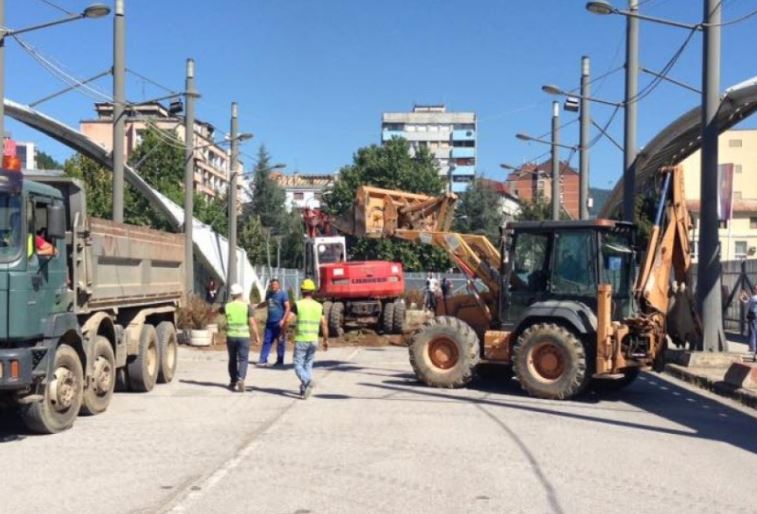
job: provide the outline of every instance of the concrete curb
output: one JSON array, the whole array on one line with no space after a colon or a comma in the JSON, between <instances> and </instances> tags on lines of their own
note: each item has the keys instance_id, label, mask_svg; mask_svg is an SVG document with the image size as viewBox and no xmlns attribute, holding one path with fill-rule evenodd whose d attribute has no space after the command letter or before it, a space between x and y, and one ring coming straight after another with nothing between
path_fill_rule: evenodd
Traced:
<instances>
[{"instance_id":1,"label":"concrete curb","mask_svg":"<svg viewBox=\"0 0 757 514\"><path fill-rule=\"evenodd\" d=\"M733 399L751 408L757 409L757 393L748 390L743 388L737 388L730 385L722 379L718 380L680 365L676 364L666 364L665 371L669 374L688 383L692 384L715 393L719 395Z\"/></svg>"}]
</instances>

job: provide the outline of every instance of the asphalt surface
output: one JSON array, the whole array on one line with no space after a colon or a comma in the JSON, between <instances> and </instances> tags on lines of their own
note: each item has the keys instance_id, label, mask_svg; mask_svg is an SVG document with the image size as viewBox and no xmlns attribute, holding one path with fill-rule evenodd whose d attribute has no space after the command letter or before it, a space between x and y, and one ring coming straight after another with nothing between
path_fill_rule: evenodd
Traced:
<instances>
[{"instance_id":1,"label":"asphalt surface","mask_svg":"<svg viewBox=\"0 0 757 514\"><path fill-rule=\"evenodd\" d=\"M543 401L523 396L515 381L487 381L463 390L439 390L421 386L413 379L404 348L338 348L318 353L317 388L307 402L295 398L296 380L291 369L250 369L247 394L226 391L225 354L181 349L179 373L175 381L148 394L117 394L107 414L78 420L73 429L55 436L27 435L7 412L0 414L0 512L109 512L114 513L157 512L222 513L251 512L304 514L330 512L629 512L757 512L757 421L752 412L658 375L646 374L622 393L600 395L592 393L574 402Z\"/></svg>"}]
</instances>

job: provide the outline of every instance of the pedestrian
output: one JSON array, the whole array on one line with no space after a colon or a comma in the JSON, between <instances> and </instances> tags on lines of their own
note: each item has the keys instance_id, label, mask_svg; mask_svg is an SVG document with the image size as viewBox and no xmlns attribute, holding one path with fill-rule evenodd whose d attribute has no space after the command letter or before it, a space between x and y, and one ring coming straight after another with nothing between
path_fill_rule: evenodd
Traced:
<instances>
[{"instance_id":1,"label":"pedestrian","mask_svg":"<svg viewBox=\"0 0 757 514\"><path fill-rule=\"evenodd\" d=\"M216 303L218 295L218 288L215 281L211 278L208 282L206 289L206 297L205 299L208 304L213 305Z\"/></svg>"},{"instance_id":2,"label":"pedestrian","mask_svg":"<svg viewBox=\"0 0 757 514\"><path fill-rule=\"evenodd\" d=\"M436 312L437 297L440 293L440 288L439 281L437 277L432 275L430 280L429 287L430 308L432 312Z\"/></svg>"},{"instance_id":3,"label":"pedestrian","mask_svg":"<svg viewBox=\"0 0 757 514\"><path fill-rule=\"evenodd\" d=\"M296 327L293 360L295 373L300 381L300 397L305 400L310 396L315 384L312 376L312 372L315 355L318 346L319 332L320 327L324 352L328 349L328 329L322 305L313 298L316 287L312 279L305 279L301 285L302 299L296 302L291 312L296 318ZM283 329L285 334L289 319L293 316L286 316Z\"/></svg>"},{"instance_id":4,"label":"pedestrian","mask_svg":"<svg viewBox=\"0 0 757 514\"><path fill-rule=\"evenodd\" d=\"M281 289L280 283L277 278L273 278L270 282L269 289L266 294L265 300L258 305L259 308L267 304L267 318L264 331L263 342L258 362L258 366L267 367L269 354L273 343L276 342L277 358L275 364L277 366L283 366L286 347L286 339L283 335L282 328L287 317L290 311L290 303L287 293Z\"/></svg>"},{"instance_id":5,"label":"pedestrian","mask_svg":"<svg viewBox=\"0 0 757 514\"><path fill-rule=\"evenodd\" d=\"M423 293L424 293L423 305L424 309L431 309L432 300L431 299L431 286L432 274L429 272L427 275L425 282L424 289Z\"/></svg>"},{"instance_id":6,"label":"pedestrian","mask_svg":"<svg viewBox=\"0 0 757 514\"><path fill-rule=\"evenodd\" d=\"M451 284L449 280L446 276L443 276L441 283L441 292L444 308L444 312L446 315L448 311L447 306L447 300L450 290Z\"/></svg>"},{"instance_id":7,"label":"pedestrian","mask_svg":"<svg viewBox=\"0 0 757 514\"><path fill-rule=\"evenodd\" d=\"M749 328L749 350L753 357L753 361L757 361L757 284L753 288L751 298L748 294L746 290L742 290L740 296L740 300L747 305L746 309L747 311L746 315Z\"/></svg>"},{"instance_id":8,"label":"pedestrian","mask_svg":"<svg viewBox=\"0 0 757 514\"><path fill-rule=\"evenodd\" d=\"M257 343L260 339L257 325L254 315L254 307L243 300L244 292L240 284L231 284L230 289L231 299L224 307L223 312L227 321L226 331L227 335L227 347L229 359L228 370L230 378L229 389L233 391L245 392L245 382L249 361L249 351L253 334Z\"/></svg>"}]
</instances>

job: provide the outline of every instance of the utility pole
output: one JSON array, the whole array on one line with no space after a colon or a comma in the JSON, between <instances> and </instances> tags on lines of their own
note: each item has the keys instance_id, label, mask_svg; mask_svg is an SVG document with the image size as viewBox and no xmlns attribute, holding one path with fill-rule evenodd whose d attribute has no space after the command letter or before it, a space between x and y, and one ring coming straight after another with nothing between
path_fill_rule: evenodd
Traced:
<instances>
[{"instance_id":1,"label":"utility pole","mask_svg":"<svg viewBox=\"0 0 757 514\"><path fill-rule=\"evenodd\" d=\"M238 128L238 107L236 102L232 102L231 107L230 146L228 205L229 234L228 235L228 256L227 285L228 287L237 280L237 174L236 167L239 153Z\"/></svg>"},{"instance_id":2,"label":"utility pole","mask_svg":"<svg viewBox=\"0 0 757 514\"><path fill-rule=\"evenodd\" d=\"M112 197L112 217L114 222L123 222L124 204L125 119L124 115L125 105L125 17L124 5L125 0L116 0L114 18L113 75L113 137L112 152L113 174Z\"/></svg>"},{"instance_id":3,"label":"utility pole","mask_svg":"<svg viewBox=\"0 0 757 514\"><path fill-rule=\"evenodd\" d=\"M636 133L637 129L637 110L639 41L638 37L639 31L639 19L635 16L638 12L638 0L629 0L629 11L631 15L626 16L626 53L624 118L624 161L623 184L623 220L633 222L635 217L635 207L636 173L635 162L637 151Z\"/></svg>"},{"instance_id":4,"label":"utility pole","mask_svg":"<svg viewBox=\"0 0 757 514\"><path fill-rule=\"evenodd\" d=\"M551 189L552 199L552 216L553 220L560 220L560 178L559 169L560 165L559 158L559 116L560 106L559 102L554 101L552 105L553 109L552 117L551 138L551 154L552 176L552 185Z\"/></svg>"},{"instance_id":5,"label":"utility pole","mask_svg":"<svg viewBox=\"0 0 757 514\"><path fill-rule=\"evenodd\" d=\"M589 144L591 119L590 112L590 58L587 56L583 56L581 61L580 104L580 110L579 114L580 122L580 139L579 144L580 148L579 159L580 185L579 197L580 209L580 219L585 220L589 218L588 206L589 196Z\"/></svg>"},{"instance_id":6,"label":"utility pole","mask_svg":"<svg viewBox=\"0 0 757 514\"><path fill-rule=\"evenodd\" d=\"M185 107L185 175L184 222L185 252L186 293L188 297L194 290L193 232L193 205L194 183L194 135L195 113L195 101L198 95L195 89L195 64L193 59L189 58L186 62Z\"/></svg>"},{"instance_id":7,"label":"utility pole","mask_svg":"<svg viewBox=\"0 0 757 514\"><path fill-rule=\"evenodd\" d=\"M4 77L5 45L5 36L4 33L0 39L0 148L4 156L5 148L4 112L4 89L5 91L4 82L5 82ZM0 27L5 27L5 8L4 4L5 0L0 0Z\"/></svg>"},{"instance_id":8,"label":"utility pole","mask_svg":"<svg viewBox=\"0 0 757 514\"><path fill-rule=\"evenodd\" d=\"M722 310L720 280L721 267L720 260L718 206L719 185L718 180L718 137L717 114L719 106L721 33L720 27L722 10L721 0L704 0L704 26L702 91L701 176L700 189L701 193L701 220L697 292L699 306L702 314L703 328L703 351L715 352L724 349L725 341L722 331Z\"/></svg>"}]
</instances>

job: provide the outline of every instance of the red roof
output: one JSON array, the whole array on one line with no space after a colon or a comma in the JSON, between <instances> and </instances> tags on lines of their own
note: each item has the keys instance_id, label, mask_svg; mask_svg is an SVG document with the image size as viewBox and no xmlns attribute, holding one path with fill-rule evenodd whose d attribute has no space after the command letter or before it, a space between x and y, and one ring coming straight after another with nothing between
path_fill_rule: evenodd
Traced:
<instances>
[{"instance_id":1,"label":"red roof","mask_svg":"<svg viewBox=\"0 0 757 514\"><path fill-rule=\"evenodd\" d=\"M529 163L523 165L518 169L512 172L508 177L508 181L516 180L519 178L536 173L544 174L550 177L552 168L551 160L547 160L539 164ZM566 174L571 174L578 175L578 172L565 161L561 161L559 170L561 175Z\"/></svg>"},{"instance_id":2,"label":"red roof","mask_svg":"<svg viewBox=\"0 0 757 514\"><path fill-rule=\"evenodd\" d=\"M484 178L480 178L479 181L480 182L487 187L493 190L498 194L502 196L516 196L511 192L507 183Z\"/></svg>"}]
</instances>

